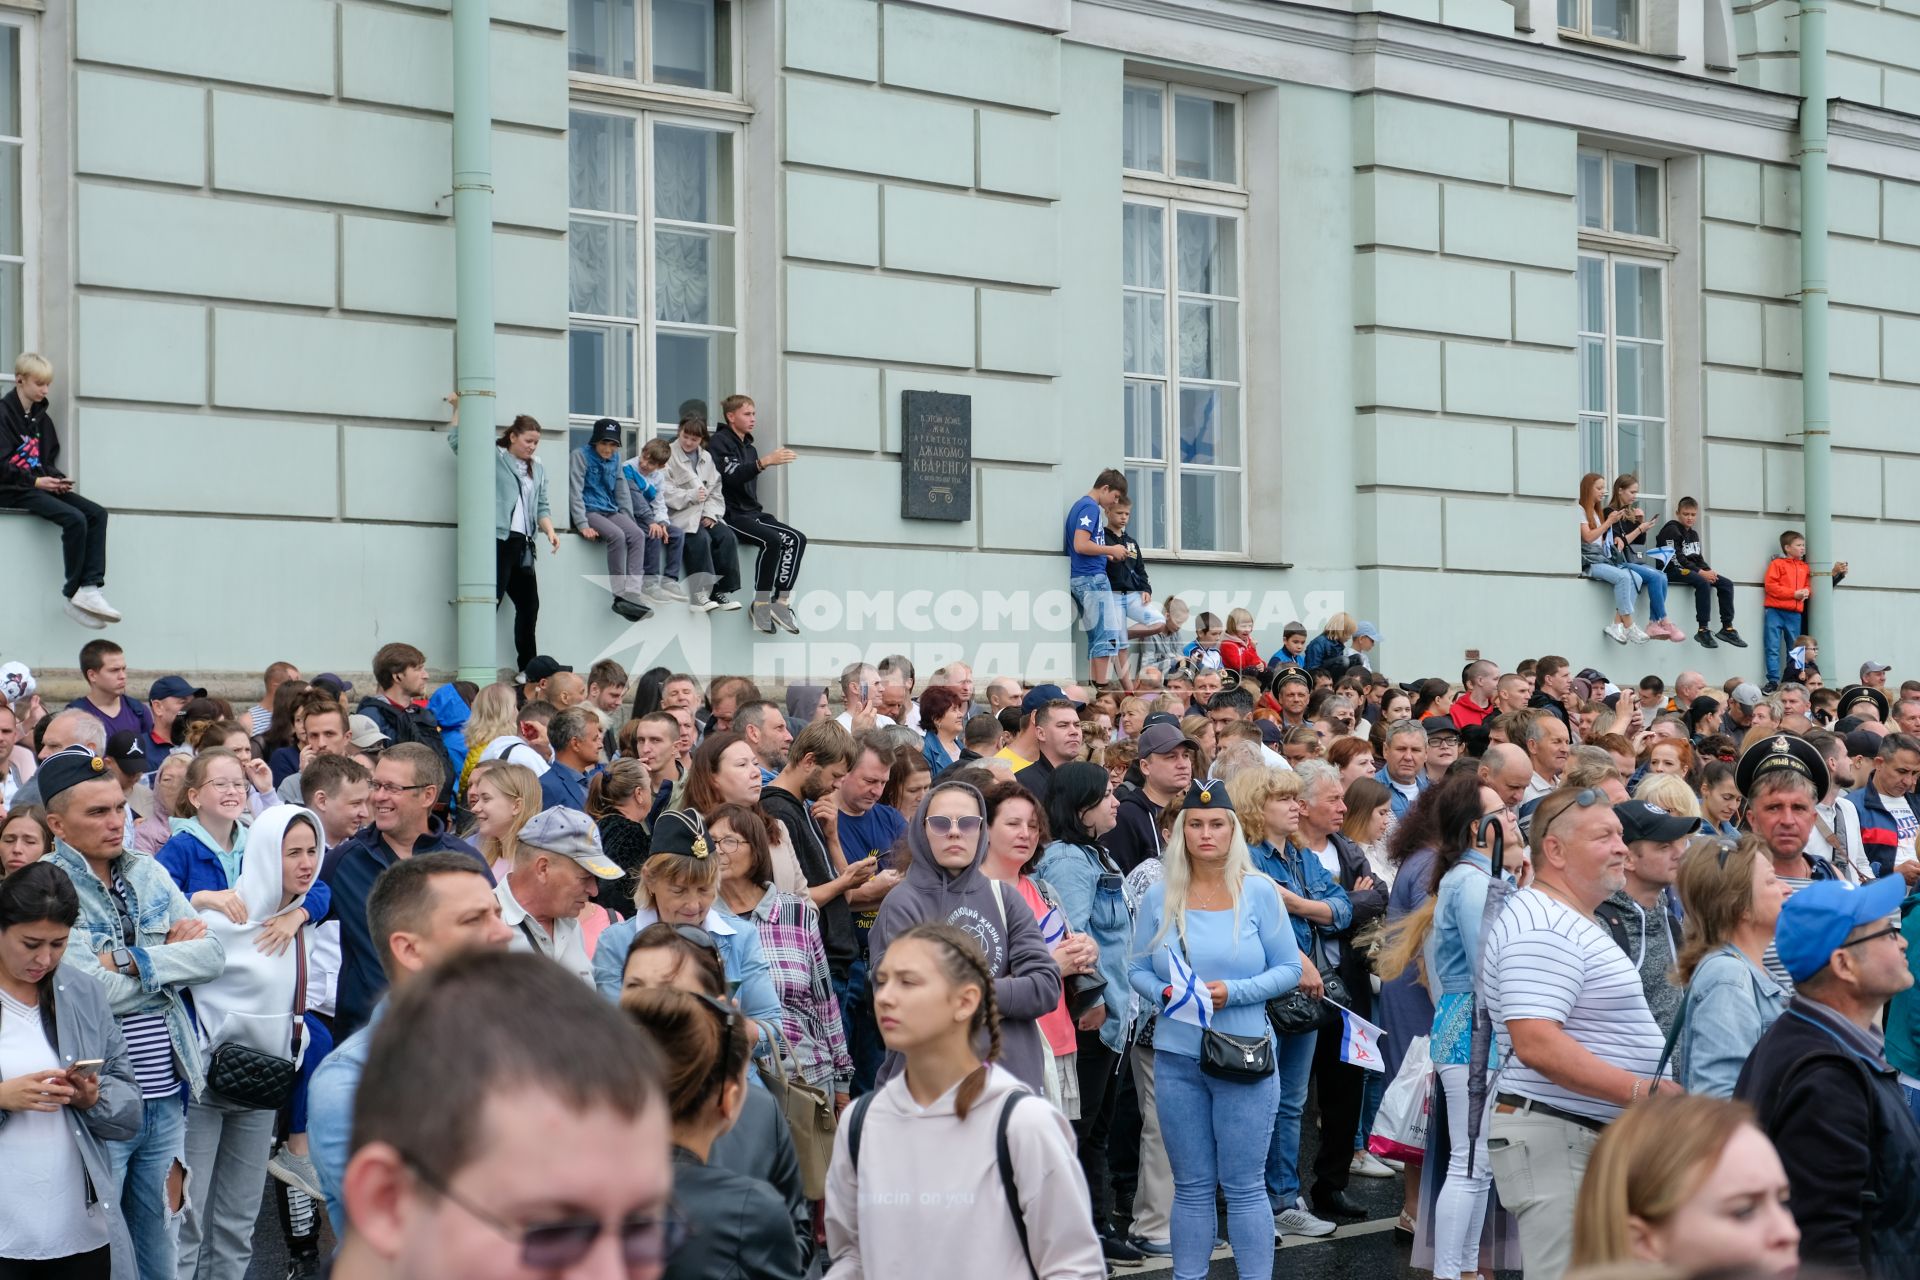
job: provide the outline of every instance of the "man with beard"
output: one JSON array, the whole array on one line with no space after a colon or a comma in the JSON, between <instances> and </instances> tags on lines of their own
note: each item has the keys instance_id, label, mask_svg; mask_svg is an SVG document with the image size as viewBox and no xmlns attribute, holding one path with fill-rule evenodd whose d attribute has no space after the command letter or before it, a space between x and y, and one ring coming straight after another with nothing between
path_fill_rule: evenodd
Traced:
<instances>
[{"instance_id":1,"label":"man with beard","mask_svg":"<svg viewBox=\"0 0 1920 1280\"><path fill-rule=\"evenodd\" d=\"M1847 793L1856 783L1854 762L1842 737L1824 729L1816 729L1804 736L1828 764L1829 786L1816 808L1815 827L1808 840L1808 854L1826 859L1848 881L1858 883L1874 878L1876 873L1865 852L1860 814Z\"/></svg>"},{"instance_id":2,"label":"man with beard","mask_svg":"<svg viewBox=\"0 0 1920 1280\"><path fill-rule=\"evenodd\" d=\"M784 767L762 790L761 803L769 815L784 824L794 840L796 856L809 885L809 895L820 914L820 928L829 966L836 988L845 985L848 971L859 954L859 944L846 894L873 877L875 859L863 856L849 864L843 853L838 834L839 809L834 794L854 759L854 737L833 720L811 723L793 741Z\"/></svg>"}]
</instances>

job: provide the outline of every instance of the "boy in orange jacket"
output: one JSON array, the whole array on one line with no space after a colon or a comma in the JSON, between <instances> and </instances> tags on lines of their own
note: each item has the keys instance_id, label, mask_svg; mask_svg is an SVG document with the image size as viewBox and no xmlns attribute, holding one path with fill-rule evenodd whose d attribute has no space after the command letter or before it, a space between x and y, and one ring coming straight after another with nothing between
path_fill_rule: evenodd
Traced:
<instances>
[{"instance_id":1,"label":"boy in orange jacket","mask_svg":"<svg viewBox=\"0 0 1920 1280\"><path fill-rule=\"evenodd\" d=\"M1764 643L1766 674L1765 692L1771 693L1779 684L1785 652L1795 637L1807 631L1806 610L1811 594L1811 570L1806 560L1807 545L1804 535L1790 529L1780 536L1781 555L1770 561L1764 580ZM1847 572L1846 562L1835 562L1832 574L1833 585L1838 586Z\"/></svg>"}]
</instances>

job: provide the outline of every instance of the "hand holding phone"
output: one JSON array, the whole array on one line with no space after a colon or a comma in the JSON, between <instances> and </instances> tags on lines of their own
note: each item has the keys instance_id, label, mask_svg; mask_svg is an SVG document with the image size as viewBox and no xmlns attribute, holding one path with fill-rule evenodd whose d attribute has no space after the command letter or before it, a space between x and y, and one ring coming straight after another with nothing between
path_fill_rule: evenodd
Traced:
<instances>
[{"instance_id":1,"label":"hand holding phone","mask_svg":"<svg viewBox=\"0 0 1920 1280\"><path fill-rule=\"evenodd\" d=\"M105 1059L82 1059L71 1063L66 1073L71 1077L97 1077L100 1070L104 1065Z\"/></svg>"}]
</instances>

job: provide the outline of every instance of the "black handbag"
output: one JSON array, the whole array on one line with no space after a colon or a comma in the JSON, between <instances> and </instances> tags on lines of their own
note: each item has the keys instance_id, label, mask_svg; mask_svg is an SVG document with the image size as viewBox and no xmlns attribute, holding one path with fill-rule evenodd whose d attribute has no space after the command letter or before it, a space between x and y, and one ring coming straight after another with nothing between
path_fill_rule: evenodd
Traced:
<instances>
[{"instance_id":1,"label":"black handbag","mask_svg":"<svg viewBox=\"0 0 1920 1280\"><path fill-rule=\"evenodd\" d=\"M1266 1013L1270 1025L1278 1035L1295 1035L1338 1028L1342 1018L1336 1005L1351 1007L1350 993L1339 973L1326 964L1323 940L1315 929L1311 959L1321 973L1324 985L1323 997L1311 997L1298 987L1267 1002Z\"/></svg>"},{"instance_id":2,"label":"black handbag","mask_svg":"<svg viewBox=\"0 0 1920 1280\"><path fill-rule=\"evenodd\" d=\"M1275 1068L1274 1049L1272 1038L1264 1035L1256 1038L1232 1035L1208 1026L1202 1030L1200 1065L1202 1073L1212 1077L1233 1082L1253 1083L1272 1077ZM1184 938L1181 942L1182 956L1186 956Z\"/></svg>"},{"instance_id":3,"label":"black handbag","mask_svg":"<svg viewBox=\"0 0 1920 1280\"><path fill-rule=\"evenodd\" d=\"M207 1073L207 1088L230 1101L251 1109L278 1110L291 1100L296 1086L307 989L307 957L304 939L297 935L293 941L297 954L297 976L293 1009L292 1059L266 1053L232 1041L218 1046L210 1057Z\"/></svg>"},{"instance_id":4,"label":"black handbag","mask_svg":"<svg viewBox=\"0 0 1920 1280\"><path fill-rule=\"evenodd\" d=\"M1064 981L1064 993L1069 1014L1076 1023L1083 1015L1104 1002L1105 994L1108 984L1104 976L1096 972L1069 975Z\"/></svg>"}]
</instances>

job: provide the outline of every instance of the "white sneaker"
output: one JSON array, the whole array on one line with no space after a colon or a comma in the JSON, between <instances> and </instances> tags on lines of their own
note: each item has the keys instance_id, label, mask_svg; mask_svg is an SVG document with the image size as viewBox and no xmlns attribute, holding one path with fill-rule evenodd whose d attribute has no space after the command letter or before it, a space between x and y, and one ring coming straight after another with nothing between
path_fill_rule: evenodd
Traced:
<instances>
[{"instance_id":1,"label":"white sneaker","mask_svg":"<svg viewBox=\"0 0 1920 1280\"><path fill-rule=\"evenodd\" d=\"M709 593L705 591L695 591L691 596L689 602L690 608L696 611L710 612L717 610L720 606L718 602L713 601Z\"/></svg>"},{"instance_id":2,"label":"white sneaker","mask_svg":"<svg viewBox=\"0 0 1920 1280\"><path fill-rule=\"evenodd\" d=\"M68 599L64 605L64 610L70 618L81 625L90 629L104 629L109 624L105 618L90 612L76 604L73 599Z\"/></svg>"},{"instance_id":3,"label":"white sneaker","mask_svg":"<svg viewBox=\"0 0 1920 1280\"><path fill-rule=\"evenodd\" d=\"M1354 1176L1373 1178L1388 1178L1393 1176L1394 1170L1365 1150L1355 1152L1350 1165L1350 1174Z\"/></svg>"},{"instance_id":4,"label":"white sneaker","mask_svg":"<svg viewBox=\"0 0 1920 1280\"><path fill-rule=\"evenodd\" d=\"M84 586L74 593L72 601L81 608L110 622L122 621L122 614L109 603L98 586Z\"/></svg>"},{"instance_id":5,"label":"white sneaker","mask_svg":"<svg viewBox=\"0 0 1920 1280\"><path fill-rule=\"evenodd\" d=\"M689 598L687 590L680 582L662 577L657 584L658 590L667 598L677 602L686 602Z\"/></svg>"},{"instance_id":6,"label":"white sneaker","mask_svg":"<svg viewBox=\"0 0 1920 1280\"><path fill-rule=\"evenodd\" d=\"M1651 638L1648 633L1641 629L1637 624L1627 629L1627 637L1632 643L1639 644L1647 643Z\"/></svg>"},{"instance_id":7,"label":"white sneaker","mask_svg":"<svg viewBox=\"0 0 1920 1280\"><path fill-rule=\"evenodd\" d=\"M1278 1239L1282 1234L1313 1238L1329 1236L1336 1230L1335 1224L1316 1216L1301 1205L1282 1211L1275 1215L1275 1234Z\"/></svg>"},{"instance_id":8,"label":"white sneaker","mask_svg":"<svg viewBox=\"0 0 1920 1280\"><path fill-rule=\"evenodd\" d=\"M665 590L658 581L650 580L644 585L640 594L642 599L654 604L685 603L685 595L676 597Z\"/></svg>"},{"instance_id":9,"label":"white sneaker","mask_svg":"<svg viewBox=\"0 0 1920 1280\"><path fill-rule=\"evenodd\" d=\"M1615 622L1604 628L1604 634L1609 638L1620 644L1628 644L1628 631L1622 624Z\"/></svg>"}]
</instances>

